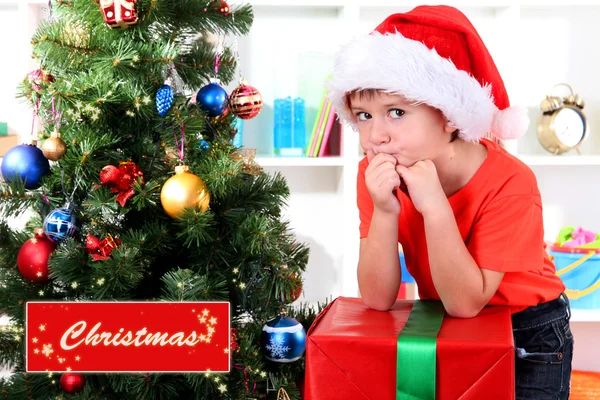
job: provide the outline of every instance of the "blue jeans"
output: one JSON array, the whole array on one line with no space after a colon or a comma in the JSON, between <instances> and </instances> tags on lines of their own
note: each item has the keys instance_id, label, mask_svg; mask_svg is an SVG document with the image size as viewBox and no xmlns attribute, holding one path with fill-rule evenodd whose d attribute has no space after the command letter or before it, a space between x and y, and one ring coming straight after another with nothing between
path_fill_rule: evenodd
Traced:
<instances>
[{"instance_id":1,"label":"blue jeans","mask_svg":"<svg viewBox=\"0 0 600 400\"><path fill-rule=\"evenodd\" d=\"M555 300L528 308L520 312L513 314L512 318L515 349L515 368L516 400L537 400L545 399L568 400L570 393L570 383L572 366L573 346L574 342L569 323L571 312L567 296L563 293Z\"/></svg>"}]
</instances>

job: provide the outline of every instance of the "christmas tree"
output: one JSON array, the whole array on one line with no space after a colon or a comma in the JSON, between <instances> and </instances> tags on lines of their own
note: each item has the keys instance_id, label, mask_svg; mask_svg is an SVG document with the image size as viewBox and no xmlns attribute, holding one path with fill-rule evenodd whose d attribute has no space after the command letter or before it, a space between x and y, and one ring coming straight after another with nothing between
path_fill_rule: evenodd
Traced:
<instances>
[{"instance_id":1,"label":"christmas tree","mask_svg":"<svg viewBox=\"0 0 600 400\"><path fill-rule=\"evenodd\" d=\"M252 150L233 146L236 119L256 117L263 103L257 90L243 82L228 96L223 86L236 79L237 46L225 45L225 39L248 34L254 16L248 4L231 10L225 0L53 0L50 18L40 24L30 43L40 68L28 74L19 87L20 98L28 102L43 128L33 133L38 141L12 148L3 160L0 188L0 313L9 316L9 325L0 331L0 363L15 372L0 383L0 392L6 399L220 399L299 398L305 358L281 363L289 346L282 347L263 333L264 325L285 317L308 328L318 311L306 305L292 306L302 290L302 275L308 259L308 249L295 239L281 213L290 192L281 174L268 175L254 162ZM143 373L113 374L47 374L25 373L25 303L37 301L229 301L231 306L230 373L149 374ZM22 228L7 223L14 219L28 219Z\"/></svg>"}]
</instances>

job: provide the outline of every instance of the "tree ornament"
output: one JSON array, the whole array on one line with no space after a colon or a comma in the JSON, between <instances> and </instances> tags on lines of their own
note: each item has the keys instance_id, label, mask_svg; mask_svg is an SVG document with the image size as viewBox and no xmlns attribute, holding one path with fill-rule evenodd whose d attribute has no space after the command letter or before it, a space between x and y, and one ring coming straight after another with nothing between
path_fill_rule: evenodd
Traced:
<instances>
[{"instance_id":1,"label":"tree ornament","mask_svg":"<svg viewBox=\"0 0 600 400\"><path fill-rule=\"evenodd\" d=\"M43 229L46 236L55 243L60 243L69 237L74 237L78 228L76 225L76 217L71 204L68 204L64 207L55 209L48 214L44 220Z\"/></svg>"},{"instance_id":2,"label":"tree ornament","mask_svg":"<svg viewBox=\"0 0 600 400\"><path fill-rule=\"evenodd\" d=\"M207 210L210 202L210 196L206 184L197 176L189 172L189 167L185 165L180 165L175 167L175 175L170 178L165 182L161 191L161 203L166 213L173 218L177 218L181 216L187 208L199 210L203 212Z\"/></svg>"},{"instance_id":3,"label":"tree ornament","mask_svg":"<svg viewBox=\"0 0 600 400\"><path fill-rule=\"evenodd\" d=\"M293 302L299 299L302 293L303 288L303 284L302 280L298 274L296 273L289 273L287 277L291 282L292 284L292 290L290 294L289 295L289 299L292 303Z\"/></svg>"},{"instance_id":4,"label":"tree ornament","mask_svg":"<svg viewBox=\"0 0 600 400\"><path fill-rule=\"evenodd\" d=\"M291 400L286 390L282 387L278 390L278 391L276 400Z\"/></svg>"},{"instance_id":5,"label":"tree ornament","mask_svg":"<svg viewBox=\"0 0 600 400\"><path fill-rule=\"evenodd\" d=\"M58 131L51 132L51 137L45 140L42 146L42 151L45 157L49 160L53 161L57 161L65 154L67 149L66 144L62 139L61 135Z\"/></svg>"},{"instance_id":6,"label":"tree ornament","mask_svg":"<svg viewBox=\"0 0 600 400\"><path fill-rule=\"evenodd\" d=\"M126 203L135 193L132 187L135 182L139 179L141 179L142 186L144 184L143 173L141 169L136 164L131 161L121 161L118 168L112 165L105 166L100 172L100 180L103 185L108 186L113 193L118 193L116 200L122 207L125 207Z\"/></svg>"},{"instance_id":7,"label":"tree ornament","mask_svg":"<svg viewBox=\"0 0 600 400\"><path fill-rule=\"evenodd\" d=\"M113 238L113 236L109 234L106 238L100 241L100 239L90 234L88 234L86 238L86 252L89 253L94 261L105 260L109 258L112 251L121 244L120 238Z\"/></svg>"},{"instance_id":8,"label":"tree ornament","mask_svg":"<svg viewBox=\"0 0 600 400\"><path fill-rule=\"evenodd\" d=\"M61 376L60 383L62 389L69 394L73 394L81 391L84 389L86 380L82 374L74 373L66 373Z\"/></svg>"},{"instance_id":9,"label":"tree ornament","mask_svg":"<svg viewBox=\"0 0 600 400\"><path fill-rule=\"evenodd\" d=\"M210 143L205 140L202 140L200 146L201 149L205 151L209 151L210 149Z\"/></svg>"},{"instance_id":10,"label":"tree ornament","mask_svg":"<svg viewBox=\"0 0 600 400\"><path fill-rule=\"evenodd\" d=\"M173 89L172 89L170 80L167 80L161 88L157 91L156 98L156 105L159 116L165 117L168 112L172 106L174 97Z\"/></svg>"},{"instance_id":11,"label":"tree ornament","mask_svg":"<svg viewBox=\"0 0 600 400\"><path fill-rule=\"evenodd\" d=\"M230 331L230 353L234 353L238 350L240 346L238 342L237 333L237 329L235 328L231 328Z\"/></svg>"},{"instance_id":12,"label":"tree ornament","mask_svg":"<svg viewBox=\"0 0 600 400\"><path fill-rule=\"evenodd\" d=\"M244 78L240 78L240 85L235 89L234 89L229 98L229 107L234 115L242 119L249 119L253 118L259 114L263 106L262 96L256 88L249 86Z\"/></svg>"},{"instance_id":13,"label":"tree ornament","mask_svg":"<svg viewBox=\"0 0 600 400\"><path fill-rule=\"evenodd\" d=\"M38 189L41 185L41 178L50 172L50 168L48 160L40 149L36 147L34 140L32 144L24 144L13 147L5 154L0 171L5 181L10 182L16 180L19 176L24 183L26 189Z\"/></svg>"},{"instance_id":14,"label":"tree ornament","mask_svg":"<svg viewBox=\"0 0 600 400\"><path fill-rule=\"evenodd\" d=\"M51 254L56 249L56 244L47 238L42 228L35 229L35 236L24 243L20 249L17 258L17 263L20 273L27 279L35 283L46 283L48 280L49 272L48 261Z\"/></svg>"},{"instance_id":15,"label":"tree ornament","mask_svg":"<svg viewBox=\"0 0 600 400\"><path fill-rule=\"evenodd\" d=\"M112 28L124 28L136 24L138 21L138 16L135 7L136 0L100 0L100 6L106 23Z\"/></svg>"},{"instance_id":16,"label":"tree ornament","mask_svg":"<svg viewBox=\"0 0 600 400\"><path fill-rule=\"evenodd\" d=\"M37 92L41 92L44 86L50 83L54 82L55 78L50 74L46 72L41 69L37 69L28 73L25 79L32 89Z\"/></svg>"},{"instance_id":17,"label":"tree ornament","mask_svg":"<svg viewBox=\"0 0 600 400\"><path fill-rule=\"evenodd\" d=\"M267 359L279 363L290 363L299 359L304 353L306 346L306 332L303 326L299 322L292 318L281 315L267 322L263 327L260 339L260 346Z\"/></svg>"},{"instance_id":18,"label":"tree ornament","mask_svg":"<svg viewBox=\"0 0 600 400\"><path fill-rule=\"evenodd\" d=\"M262 170L262 167L254 161L256 154L256 149L242 148L231 154L231 158L235 161L242 161L243 165L242 170L246 173L254 176L258 176Z\"/></svg>"},{"instance_id":19,"label":"tree ornament","mask_svg":"<svg viewBox=\"0 0 600 400\"><path fill-rule=\"evenodd\" d=\"M226 16L228 16L230 13L230 8L228 4L225 0L220 0L218 6L214 8L222 14Z\"/></svg>"},{"instance_id":20,"label":"tree ornament","mask_svg":"<svg viewBox=\"0 0 600 400\"><path fill-rule=\"evenodd\" d=\"M218 80L213 80L213 81L199 90L196 96L196 103L199 107L201 109L207 112L210 117L215 117L224 113L227 109L228 103L227 92L219 85Z\"/></svg>"}]
</instances>

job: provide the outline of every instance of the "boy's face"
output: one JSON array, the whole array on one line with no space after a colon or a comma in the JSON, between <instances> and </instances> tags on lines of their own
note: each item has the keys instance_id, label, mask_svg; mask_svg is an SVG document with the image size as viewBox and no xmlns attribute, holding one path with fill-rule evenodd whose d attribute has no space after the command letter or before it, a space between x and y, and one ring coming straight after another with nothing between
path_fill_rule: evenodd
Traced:
<instances>
[{"instance_id":1,"label":"boy's face","mask_svg":"<svg viewBox=\"0 0 600 400\"><path fill-rule=\"evenodd\" d=\"M361 146L365 152L370 149L376 153L385 153L393 155L400 165L409 167L418 161L428 159L433 161L449 149L451 134L456 129L448 125L446 119L440 111L427 105L414 105L399 95L394 95L376 91L371 91L362 94L356 93L350 94L349 105L358 127Z\"/></svg>"}]
</instances>

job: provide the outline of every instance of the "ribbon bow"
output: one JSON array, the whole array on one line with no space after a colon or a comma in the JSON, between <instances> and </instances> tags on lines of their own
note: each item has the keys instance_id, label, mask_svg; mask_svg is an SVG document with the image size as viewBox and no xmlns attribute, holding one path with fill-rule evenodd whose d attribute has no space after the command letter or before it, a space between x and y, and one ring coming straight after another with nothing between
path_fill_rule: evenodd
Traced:
<instances>
[{"instance_id":1,"label":"ribbon bow","mask_svg":"<svg viewBox=\"0 0 600 400\"><path fill-rule=\"evenodd\" d=\"M116 200L123 208L127 202L135 193L132 188L133 184L137 178L141 178L141 183L144 184L143 173L139 167L134 163L130 161L125 162L120 162L118 167L111 165L104 167L100 172L100 179L103 185L108 185L113 193L118 193Z\"/></svg>"}]
</instances>

